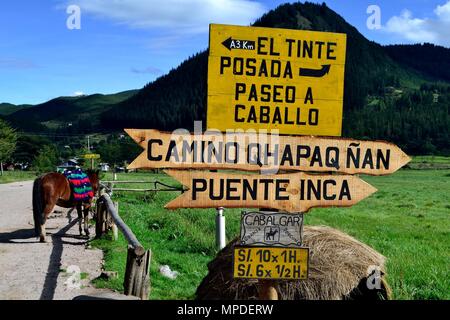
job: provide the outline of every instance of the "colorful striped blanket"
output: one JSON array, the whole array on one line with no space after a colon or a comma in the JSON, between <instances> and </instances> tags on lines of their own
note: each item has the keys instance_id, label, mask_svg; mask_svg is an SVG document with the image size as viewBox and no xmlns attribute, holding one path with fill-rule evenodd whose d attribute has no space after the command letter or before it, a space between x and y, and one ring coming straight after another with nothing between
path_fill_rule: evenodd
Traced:
<instances>
[{"instance_id":1,"label":"colorful striped blanket","mask_svg":"<svg viewBox=\"0 0 450 320\"><path fill-rule=\"evenodd\" d=\"M64 171L64 175L68 180L72 190L73 197L75 201L80 201L85 202L91 200L94 196L92 186L88 176L81 169L77 169L72 171Z\"/></svg>"}]
</instances>

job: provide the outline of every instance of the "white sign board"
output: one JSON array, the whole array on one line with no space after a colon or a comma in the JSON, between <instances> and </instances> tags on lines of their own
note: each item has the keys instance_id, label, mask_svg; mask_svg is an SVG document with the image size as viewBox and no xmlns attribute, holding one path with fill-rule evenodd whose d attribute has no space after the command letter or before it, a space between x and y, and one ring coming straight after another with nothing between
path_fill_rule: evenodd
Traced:
<instances>
[{"instance_id":1,"label":"white sign board","mask_svg":"<svg viewBox=\"0 0 450 320\"><path fill-rule=\"evenodd\" d=\"M249 212L243 211L241 219L241 245L279 246L286 246L297 247L302 245L302 238L303 214L294 214L274 212Z\"/></svg>"}]
</instances>

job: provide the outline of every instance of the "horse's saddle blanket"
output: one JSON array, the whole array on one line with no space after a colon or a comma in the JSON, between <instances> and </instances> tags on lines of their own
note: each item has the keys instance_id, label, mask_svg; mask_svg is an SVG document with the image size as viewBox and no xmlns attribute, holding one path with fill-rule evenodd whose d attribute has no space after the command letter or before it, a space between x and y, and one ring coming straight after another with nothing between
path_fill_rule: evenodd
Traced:
<instances>
[{"instance_id":1,"label":"horse's saddle blanket","mask_svg":"<svg viewBox=\"0 0 450 320\"><path fill-rule=\"evenodd\" d=\"M81 201L83 202L91 200L94 196L93 189L89 178L86 173L80 170L73 171L68 171L64 172L65 177L67 178L71 187L73 199L76 201Z\"/></svg>"}]
</instances>

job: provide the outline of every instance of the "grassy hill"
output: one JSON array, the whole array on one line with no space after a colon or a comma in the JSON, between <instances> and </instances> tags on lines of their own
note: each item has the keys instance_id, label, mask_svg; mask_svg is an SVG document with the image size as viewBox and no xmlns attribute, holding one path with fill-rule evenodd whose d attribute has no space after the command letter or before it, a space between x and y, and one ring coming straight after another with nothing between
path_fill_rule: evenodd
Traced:
<instances>
[{"instance_id":1,"label":"grassy hill","mask_svg":"<svg viewBox=\"0 0 450 320\"><path fill-rule=\"evenodd\" d=\"M20 110L25 109L31 106L32 105L16 105L8 103L0 103L0 116L7 116L11 114Z\"/></svg>"},{"instance_id":2,"label":"grassy hill","mask_svg":"<svg viewBox=\"0 0 450 320\"><path fill-rule=\"evenodd\" d=\"M31 108L21 109L4 117L16 127L28 131L33 131L37 128L45 130L63 128L70 125L73 131L78 131L95 130L95 126L98 126L98 119L100 114L108 110L114 105L131 97L138 90L131 90L118 93L106 95L100 94L96 94L78 97L59 97L44 103L36 105Z\"/></svg>"}]
</instances>

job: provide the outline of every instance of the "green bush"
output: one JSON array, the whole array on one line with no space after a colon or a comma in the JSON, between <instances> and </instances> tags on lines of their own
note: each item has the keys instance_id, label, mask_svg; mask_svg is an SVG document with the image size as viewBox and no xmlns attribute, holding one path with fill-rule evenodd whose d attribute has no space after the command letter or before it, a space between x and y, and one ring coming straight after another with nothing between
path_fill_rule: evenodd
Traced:
<instances>
[{"instance_id":1,"label":"green bush","mask_svg":"<svg viewBox=\"0 0 450 320\"><path fill-rule=\"evenodd\" d=\"M37 173L39 175L43 173L55 171L58 160L58 157L56 149L51 146L48 145L44 146L36 157L33 162L33 167L34 169Z\"/></svg>"}]
</instances>

